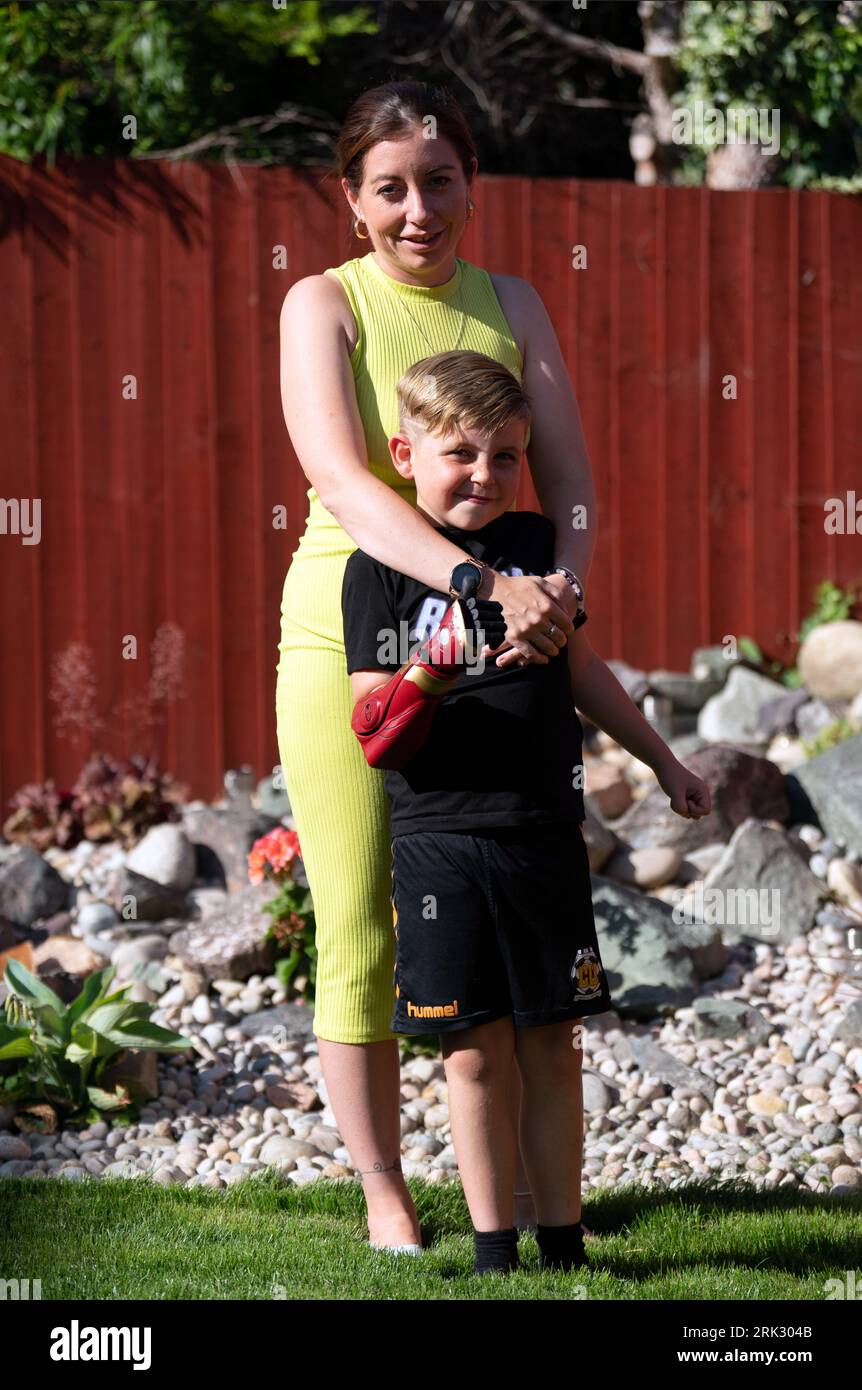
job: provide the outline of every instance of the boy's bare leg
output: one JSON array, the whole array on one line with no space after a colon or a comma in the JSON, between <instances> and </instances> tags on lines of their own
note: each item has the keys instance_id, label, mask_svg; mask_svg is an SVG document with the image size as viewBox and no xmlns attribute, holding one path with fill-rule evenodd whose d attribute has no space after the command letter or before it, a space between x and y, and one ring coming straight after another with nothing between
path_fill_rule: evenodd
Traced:
<instances>
[{"instance_id":1,"label":"boy's bare leg","mask_svg":"<svg viewBox=\"0 0 862 1390\"><path fill-rule=\"evenodd\" d=\"M517 1150L517 1134L509 1089L514 1055L515 1031L511 1015L493 1022L452 1033L440 1032L440 1041L447 1081L452 1139L471 1220L477 1231L494 1231L511 1228L515 1223L513 1198Z\"/></svg>"},{"instance_id":2,"label":"boy's bare leg","mask_svg":"<svg viewBox=\"0 0 862 1390\"><path fill-rule=\"evenodd\" d=\"M521 1107L521 1143L539 1223L548 1226L560 1226L581 1222L581 1175L584 1139L582 1076L583 1049L579 1042L578 1020L568 1020L557 1024L516 1029L515 1047L523 1082L523 1097Z\"/></svg>"},{"instance_id":3,"label":"boy's bare leg","mask_svg":"<svg viewBox=\"0 0 862 1390\"><path fill-rule=\"evenodd\" d=\"M522 1153L519 1145L517 1153L514 1198L514 1223L519 1230L534 1230L536 1222L535 1208ZM509 1087L512 1106L512 1120L516 1135L520 1133L520 1113L522 1098L522 1080L517 1061L514 1057Z\"/></svg>"},{"instance_id":4,"label":"boy's bare leg","mask_svg":"<svg viewBox=\"0 0 862 1390\"><path fill-rule=\"evenodd\" d=\"M400 1065L397 1039L358 1044L342 1043L318 1038L318 1049L328 1097L340 1133L360 1176L367 1207L369 1240L376 1245L420 1244L418 1216L401 1170L400 1099Z\"/></svg>"}]
</instances>

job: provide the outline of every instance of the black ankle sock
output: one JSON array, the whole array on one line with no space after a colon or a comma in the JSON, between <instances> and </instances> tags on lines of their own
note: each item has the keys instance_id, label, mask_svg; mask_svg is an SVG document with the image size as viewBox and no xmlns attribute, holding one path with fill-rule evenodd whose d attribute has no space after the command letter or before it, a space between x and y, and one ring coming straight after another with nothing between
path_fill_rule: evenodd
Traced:
<instances>
[{"instance_id":1,"label":"black ankle sock","mask_svg":"<svg viewBox=\"0 0 862 1390\"><path fill-rule=\"evenodd\" d=\"M507 1273L519 1267L518 1250L518 1230L514 1227L492 1231L479 1231L474 1228L474 1235L476 1255L474 1273L500 1272Z\"/></svg>"},{"instance_id":2,"label":"black ankle sock","mask_svg":"<svg viewBox=\"0 0 862 1390\"><path fill-rule=\"evenodd\" d=\"M539 1248L539 1266L541 1270L548 1269L568 1270L587 1264L584 1251L582 1226L579 1222L570 1225L552 1226L537 1225L536 1237Z\"/></svg>"}]
</instances>

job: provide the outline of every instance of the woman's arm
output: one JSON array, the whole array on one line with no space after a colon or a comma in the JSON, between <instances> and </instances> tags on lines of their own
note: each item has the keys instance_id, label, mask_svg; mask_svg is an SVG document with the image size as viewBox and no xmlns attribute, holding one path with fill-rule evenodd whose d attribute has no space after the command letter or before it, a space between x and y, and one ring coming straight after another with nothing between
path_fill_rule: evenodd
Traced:
<instances>
[{"instance_id":1,"label":"woman's arm","mask_svg":"<svg viewBox=\"0 0 862 1390\"><path fill-rule=\"evenodd\" d=\"M343 292L332 276L309 276L295 283L287 293L281 310L281 393L284 416L293 447L304 472L326 508L362 550L385 565L447 594L451 570L467 553L438 532L410 504L370 472L350 361L349 325ZM560 646L542 634L553 621L560 637L573 631L569 615L535 576L507 577L488 570L480 591L481 597L493 597L503 605L509 638L518 654L544 665Z\"/></svg>"},{"instance_id":2,"label":"woman's arm","mask_svg":"<svg viewBox=\"0 0 862 1390\"><path fill-rule=\"evenodd\" d=\"M533 404L528 458L534 486L544 515L554 522L556 533L555 564L567 566L577 574L586 590L596 542L596 504L594 482L584 439L578 406L553 325L538 293L529 282L518 277L495 275L492 279L502 307L524 357L523 385ZM583 516L574 509L583 508Z\"/></svg>"},{"instance_id":3,"label":"woman's arm","mask_svg":"<svg viewBox=\"0 0 862 1390\"><path fill-rule=\"evenodd\" d=\"M495 274L492 278L495 291L523 357L523 384L533 404L528 456L533 482L543 512L555 525L554 565L565 565L577 574L585 590L596 542L596 516L594 484L582 430L578 407L552 324L540 296L529 282L517 277ZM550 575L542 581L545 592L553 594L571 618L577 611L577 599L564 576ZM522 655L509 643L496 659L499 668L525 664ZM566 629L565 637L570 637L573 630Z\"/></svg>"}]
</instances>

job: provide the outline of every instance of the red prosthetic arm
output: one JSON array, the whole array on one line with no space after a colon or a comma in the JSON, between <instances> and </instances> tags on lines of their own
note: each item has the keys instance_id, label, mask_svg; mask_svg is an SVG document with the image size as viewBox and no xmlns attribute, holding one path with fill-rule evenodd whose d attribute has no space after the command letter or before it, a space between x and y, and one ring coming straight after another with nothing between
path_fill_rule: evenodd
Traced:
<instances>
[{"instance_id":1,"label":"red prosthetic arm","mask_svg":"<svg viewBox=\"0 0 862 1390\"><path fill-rule=\"evenodd\" d=\"M472 599L453 601L435 632L390 679L355 704L351 724L370 766L387 769L401 769L424 744L441 700L467 666L469 660L475 660L485 640L493 648L503 640L505 626L500 603Z\"/></svg>"}]
</instances>

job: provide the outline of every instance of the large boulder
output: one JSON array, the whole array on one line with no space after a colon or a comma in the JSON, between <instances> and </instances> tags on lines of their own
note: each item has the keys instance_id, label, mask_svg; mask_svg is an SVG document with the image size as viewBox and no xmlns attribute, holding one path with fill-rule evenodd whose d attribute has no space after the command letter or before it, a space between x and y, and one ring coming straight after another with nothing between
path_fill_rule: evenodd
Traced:
<instances>
[{"instance_id":1,"label":"large boulder","mask_svg":"<svg viewBox=\"0 0 862 1390\"><path fill-rule=\"evenodd\" d=\"M619 1039L615 1044L613 1050L617 1059L633 1061L646 1076L655 1078L671 1088L684 1088L697 1091L711 1102L717 1089L717 1081L697 1068L690 1066L660 1046L654 1039L631 1034Z\"/></svg>"},{"instance_id":2,"label":"large boulder","mask_svg":"<svg viewBox=\"0 0 862 1390\"><path fill-rule=\"evenodd\" d=\"M802 681L812 695L824 699L852 700L862 689L862 622L851 620L837 620L817 625L811 630L801 644L797 659L797 664Z\"/></svg>"},{"instance_id":3,"label":"large boulder","mask_svg":"<svg viewBox=\"0 0 862 1390\"><path fill-rule=\"evenodd\" d=\"M862 856L862 732L845 739L819 755L799 765L787 775L787 781L798 804L797 819L805 818L817 821L830 839Z\"/></svg>"},{"instance_id":4,"label":"large boulder","mask_svg":"<svg viewBox=\"0 0 862 1390\"><path fill-rule=\"evenodd\" d=\"M281 823L279 818L254 809L249 802L237 799L223 808L202 805L185 807L183 811L183 825L188 836L197 848L199 873L208 880L221 882L231 891L244 889L249 886L247 856L256 840Z\"/></svg>"},{"instance_id":5,"label":"large boulder","mask_svg":"<svg viewBox=\"0 0 862 1390\"><path fill-rule=\"evenodd\" d=\"M4 848L0 860L0 915L16 926L26 928L38 920L49 918L67 908L69 900L69 885L45 858L29 846L17 845Z\"/></svg>"},{"instance_id":6,"label":"large boulder","mask_svg":"<svg viewBox=\"0 0 862 1390\"><path fill-rule=\"evenodd\" d=\"M817 698L809 699L798 708L796 716L797 731L801 739L814 740L825 729L832 725L844 715L847 701L835 700L826 701Z\"/></svg>"},{"instance_id":7,"label":"large boulder","mask_svg":"<svg viewBox=\"0 0 862 1390\"><path fill-rule=\"evenodd\" d=\"M721 858L703 881L702 894L705 915L718 927L725 942L731 943L746 938L768 944L785 944L808 932L814 924L815 915L826 893L825 886L811 871L786 832L762 824L754 818L748 818L736 829ZM695 903L700 903L700 894L695 890Z\"/></svg>"},{"instance_id":8,"label":"large boulder","mask_svg":"<svg viewBox=\"0 0 862 1390\"><path fill-rule=\"evenodd\" d=\"M730 956L714 927L695 922L675 922L673 908L667 903L599 875L592 875L593 907L601 957L615 1009L622 1015L646 1021L692 1003L702 980L722 972Z\"/></svg>"},{"instance_id":9,"label":"large boulder","mask_svg":"<svg viewBox=\"0 0 862 1390\"><path fill-rule=\"evenodd\" d=\"M742 751L728 744L707 744L684 758L685 765L705 782L710 792L712 813L696 820L683 818L671 810L667 795L659 786L655 787L614 824L613 830L618 839L633 848L669 845L685 855L715 841L727 842L738 825L749 816L787 821L788 799L782 772L769 760Z\"/></svg>"},{"instance_id":10,"label":"large boulder","mask_svg":"<svg viewBox=\"0 0 862 1390\"><path fill-rule=\"evenodd\" d=\"M668 698L672 701L675 711L699 712L708 700L717 694L723 687L726 677L726 672L719 676L697 677L689 673L656 668L647 673L651 692Z\"/></svg>"},{"instance_id":11,"label":"large boulder","mask_svg":"<svg viewBox=\"0 0 862 1390\"><path fill-rule=\"evenodd\" d=\"M226 979L244 980L253 974L272 972L276 954L276 943L265 936L272 920L262 907L275 896L272 882L249 886L229 896L226 908L173 934L169 941L170 950L194 970L209 980Z\"/></svg>"},{"instance_id":12,"label":"large boulder","mask_svg":"<svg viewBox=\"0 0 862 1390\"><path fill-rule=\"evenodd\" d=\"M804 687L799 687L775 696L760 706L757 721L757 731L765 739L771 740L776 736L782 734L795 734L797 730L797 714L801 706L810 701L810 695Z\"/></svg>"},{"instance_id":13,"label":"large boulder","mask_svg":"<svg viewBox=\"0 0 862 1390\"><path fill-rule=\"evenodd\" d=\"M195 878L195 852L190 840L178 824L165 823L153 826L133 848L126 857L126 865L129 869L162 886L185 892L193 885Z\"/></svg>"},{"instance_id":14,"label":"large boulder","mask_svg":"<svg viewBox=\"0 0 862 1390\"><path fill-rule=\"evenodd\" d=\"M759 723L761 710L786 691L784 686L743 666L734 666L729 673L727 681L719 693L711 697L703 706L698 717L697 731L702 737L715 741L756 744L767 742Z\"/></svg>"},{"instance_id":15,"label":"large boulder","mask_svg":"<svg viewBox=\"0 0 862 1390\"><path fill-rule=\"evenodd\" d=\"M184 918L190 914L192 905L185 892L163 885L125 866L114 877L110 894L112 903L125 924L127 920L160 921L175 917ZM128 918L129 908L134 906L134 917Z\"/></svg>"}]
</instances>

